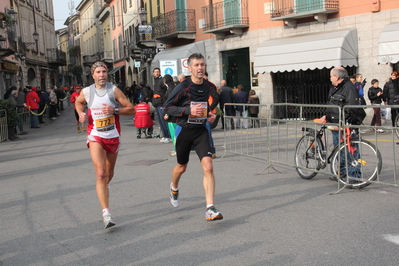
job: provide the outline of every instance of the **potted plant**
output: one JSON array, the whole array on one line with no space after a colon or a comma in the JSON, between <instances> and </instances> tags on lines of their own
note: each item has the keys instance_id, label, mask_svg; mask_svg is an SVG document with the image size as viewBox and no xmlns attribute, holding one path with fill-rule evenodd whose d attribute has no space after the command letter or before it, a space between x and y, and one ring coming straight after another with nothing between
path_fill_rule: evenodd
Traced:
<instances>
[{"instance_id":1,"label":"potted plant","mask_svg":"<svg viewBox=\"0 0 399 266\"><path fill-rule=\"evenodd\" d=\"M11 16L9 14L0 12L0 27L9 27L13 25L13 21Z\"/></svg>"},{"instance_id":2,"label":"potted plant","mask_svg":"<svg viewBox=\"0 0 399 266\"><path fill-rule=\"evenodd\" d=\"M0 110L4 110L6 111L5 113L1 112L0 111L0 116L4 116L5 115L7 119L8 133L8 138L15 138L15 129L18 123L18 114L17 116L16 106L8 100L6 100L0 99Z\"/></svg>"}]
</instances>

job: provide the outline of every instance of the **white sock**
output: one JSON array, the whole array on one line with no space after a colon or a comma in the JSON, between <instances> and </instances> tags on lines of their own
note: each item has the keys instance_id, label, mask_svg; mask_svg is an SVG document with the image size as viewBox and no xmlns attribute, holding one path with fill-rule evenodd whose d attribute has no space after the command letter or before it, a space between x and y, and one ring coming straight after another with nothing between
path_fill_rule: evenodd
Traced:
<instances>
[{"instance_id":1,"label":"white sock","mask_svg":"<svg viewBox=\"0 0 399 266\"><path fill-rule=\"evenodd\" d=\"M107 214L110 214L110 212L109 208L106 208L102 210L103 216Z\"/></svg>"},{"instance_id":2,"label":"white sock","mask_svg":"<svg viewBox=\"0 0 399 266\"><path fill-rule=\"evenodd\" d=\"M215 205L213 204L207 204L207 209Z\"/></svg>"},{"instance_id":3,"label":"white sock","mask_svg":"<svg viewBox=\"0 0 399 266\"><path fill-rule=\"evenodd\" d=\"M172 184L171 185L171 189L174 191L178 191L178 188L174 188Z\"/></svg>"}]
</instances>

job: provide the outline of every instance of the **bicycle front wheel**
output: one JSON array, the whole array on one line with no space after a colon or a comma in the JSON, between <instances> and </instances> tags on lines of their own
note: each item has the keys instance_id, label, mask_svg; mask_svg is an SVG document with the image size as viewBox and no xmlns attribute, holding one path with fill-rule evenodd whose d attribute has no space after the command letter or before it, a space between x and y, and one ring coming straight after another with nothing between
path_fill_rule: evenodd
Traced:
<instances>
[{"instance_id":1,"label":"bicycle front wheel","mask_svg":"<svg viewBox=\"0 0 399 266\"><path fill-rule=\"evenodd\" d=\"M354 188L364 188L371 183L366 181L372 181L376 180L377 176L381 171L382 165L382 158L380 152L371 142L353 137L351 140L352 151L348 151L348 144L344 143L341 143L338 149L337 148L331 158L331 172L336 175L340 174L339 182L345 185L347 181L346 176L347 172L350 177L361 178L365 180L365 181L350 179L349 184ZM344 162L347 158L347 163Z\"/></svg>"},{"instance_id":2,"label":"bicycle front wheel","mask_svg":"<svg viewBox=\"0 0 399 266\"><path fill-rule=\"evenodd\" d=\"M301 178L306 179L310 179L314 177L319 169L319 162L318 158L319 158L318 152L320 148L316 140L315 139L314 135L305 135L300 138L297 144L295 152L295 157L294 157L296 169Z\"/></svg>"},{"instance_id":3,"label":"bicycle front wheel","mask_svg":"<svg viewBox=\"0 0 399 266\"><path fill-rule=\"evenodd\" d=\"M395 120L394 124L396 128L395 130L394 128L394 130L396 134L397 138L399 138L399 113L398 113L395 118Z\"/></svg>"}]
</instances>

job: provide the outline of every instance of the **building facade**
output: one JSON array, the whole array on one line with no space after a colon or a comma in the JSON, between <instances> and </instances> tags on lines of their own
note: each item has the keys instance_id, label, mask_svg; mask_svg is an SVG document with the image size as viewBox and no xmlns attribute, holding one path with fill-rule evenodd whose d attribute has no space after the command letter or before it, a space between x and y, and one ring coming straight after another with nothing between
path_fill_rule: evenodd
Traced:
<instances>
[{"instance_id":1,"label":"building facade","mask_svg":"<svg viewBox=\"0 0 399 266\"><path fill-rule=\"evenodd\" d=\"M184 71L184 59L193 51L205 53L210 80L218 84L221 79L225 79L230 87L235 87L240 84L244 86L245 90L255 89L263 104L286 103L325 104L330 85L329 72L332 67L343 66L348 70L349 74L360 73L369 80L377 77L382 87L392 71L398 69L398 40L398 25L399 1L385 0L367 2L360 0L347 1L329 0L305 1L283 0L266 1L246 0L181 1L165 0L165 14L174 14L175 26L167 28L171 32L158 35L156 39L168 44L165 50L157 54L152 62L152 67L159 66L163 70L176 68L178 73ZM295 110L274 109L274 116L281 118L293 118L298 115ZM190 8L195 11L195 38L190 40L188 36L192 31L188 30ZM322 109L318 112L309 114L309 118L320 116ZM177 11L185 8L184 15ZM370 85L366 84L366 93ZM170 23L171 19L165 19Z\"/></svg>"},{"instance_id":2,"label":"building facade","mask_svg":"<svg viewBox=\"0 0 399 266\"><path fill-rule=\"evenodd\" d=\"M102 25L101 30L105 49L99 51L112 50L111 80L129 85L134 81L152 84L151 74L154 67L159 67L162 74L177 75L181 73L189 74L186 65L188 56L194 52L199 52L205 55L210 80L217 84L224 78L232 89L238 85L243 85L245 90L255 89L263 104L284 103L325 104L330 86L329 72L332 67L345 66L349 74L360 73L369 81L375 78L379 80L382 87L392 71L398 69L399 41L399 1L391 0L378 0L369 2L361 0L346 1L340 0L185 0L108 0L103 3L106 7L98 18ZM292 109L274 109L274 116L280 118L295 118L298 114ZM319 116L322 109L309 115L308 119ZM86 56L92 53L83 48L82 53ZM366 84L366 93L370 85Z\"/></svg>"},{"instance_id":3,"label":"building facade","mask_svg":"<svg viewBox=\"0 0 399 266\"><path fill-rule=\"evenodd\" d=\"M1 43L1 49L10 50L6 53L0 53L0 60L3 62L0 77L0 87L2 92L12 84L18 87L33 86L45 88L58 84L58 73L57 68L66 64L66 54L58 49L57 46L54 24L53 4L51 0L45 0L41 1L35 0L25 0L15 1L11 0L9 4L2 1L0 8L5 13L12 15L12 23L6 27L7 36L7 40Z\"/></svg>"}]
</instances>

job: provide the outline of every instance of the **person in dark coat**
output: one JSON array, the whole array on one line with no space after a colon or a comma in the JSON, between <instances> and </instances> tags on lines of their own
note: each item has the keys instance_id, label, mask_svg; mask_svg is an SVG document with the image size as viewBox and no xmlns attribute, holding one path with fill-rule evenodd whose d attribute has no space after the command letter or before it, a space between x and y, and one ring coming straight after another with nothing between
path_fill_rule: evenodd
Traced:
<instances>
[{"instance_id":1,"label":"person in dark coat","mask_svg":"<svg viewBox=\"0 0 399 266\"><path fill-rule=\"evenodd\" d=\"M379 86L379 82L376 78L371 81L371 86L368 91L368 97L372 105L381 105L383 92L381 88ZM373 108L374 112L374 115L371 122L371 126L381 126L381 119L380 108ZM377 129L377 132L382 133L385 131L382 129Z\"/></svg>"},{"instance_id":2,"label":"person in dark coat","mask_svg":"<svg viewBox=\"0 0 399 266\"><path fill-rule=\"evenodd\" d=\"M260 101L257 95L255 90L250 90L249 94L248 103L249 104L260 104ZM249 117L258 118L259 110L259 106L248 106ZM255 119L251 119L252 123L251 127L255 128ZM260 127L260 123L259 119L256 119L256 121L258 125L258 127Z\"/></svg>"},{"instance_id":3,"label":"person in dark coat","mask_svg":"<svg viewBox=\"0 0 399 266\"><path fill-rule=\"evenodd\" d=\"M39 107L38 114L39 112L38 120L39 118L39 124L43 124L44 123L43 118L43 112L45 108L46 104L48 104L50 103L50 99L47 93L48 92L46 92L42 90L38 90L37 92L40 98Z\"/></svg>"},{"instance_id":4,"label":"person in dark coat","mask_svg":"<svg viewBox=\"0 0 399 266\"><path fill-rule=\"evenodd\" d=\"M236 116L238 117L236 120L236 128L241 128L241 126L245 129L248 128L248 121L247 119L243 119L243 121L242 126L241 123L241 118L239 117L247 117L246 111L246 107L241 105L237 105L236 108ZM237 88L238 90L236 94L235 95L235 103L246 104L248 100L248 95L246 92L242 91L243 87L242 85L238 85Z\"/></svg>"},{"instance_id":5,"label":"person in dark coat","mask_svg":"<svg viewBox=\"0 0 399 266\"><path fill-rule=\"evenodd\" d=\"M219 102L220 108L226 115L230 116L234 116L233 112L234 110L233 105L224 105L227 103L234 103L234 94L231 88L227 86L227 84L226 80L221 80L220 85L221 86L218 91L219 93ZM230 122L231 126L231 130L235 128L233 118L231 118ZM223 130L225 126L224 123L224 118L222 114L221 118L222 122L222 128Z\"/></svg>"},{"instance_id":6,"label":"person in dark coat","mask_svg":"<svg viewBox=\"0 0 399 266\"><path fill-rule=\"evenodd\" d=\"M399 74L397 71L393 71L390 78L385 84L383 90L383 100L386 106L387 105L399 105L399 93L398 78ZM398 113L398 109L396 108L391 108L391 115L392 127L395 127L395 120Z\"/></svg>"}]
</instances>

